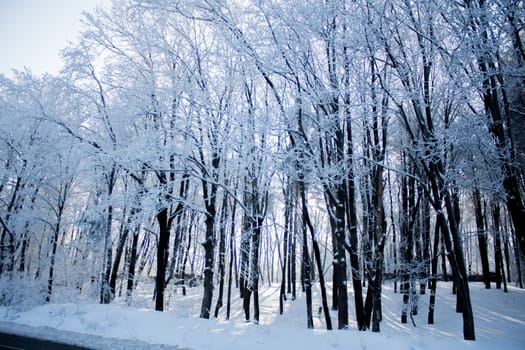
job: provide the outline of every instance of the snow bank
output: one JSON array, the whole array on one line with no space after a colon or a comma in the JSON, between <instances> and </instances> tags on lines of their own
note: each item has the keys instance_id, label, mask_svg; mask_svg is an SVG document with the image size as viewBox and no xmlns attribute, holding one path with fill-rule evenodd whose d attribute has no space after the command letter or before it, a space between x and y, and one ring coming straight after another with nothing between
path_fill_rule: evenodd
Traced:
<instances>
[{"instance_id":1,"label":"snow bank","mask_svg":"<svg viewBox=\"0 0 525 350\"><path fill-rule=\"evenodd\" d=\"M385 285L383 297L383 318L381 334L354 330L328 331L323 329L323 317L315 317L316 330L306 329L304 300L287 301L285 315L278 315L278 286L267 287L261 293L261 321L259 325L244 322L239 300L234 301L232 319L227 322L222 315L218 319L204 320L197 317L200 306L200 289L187 296L171 295L169 306L171 310L163 313L140 307L129 307L118 301L110 305L82 303L72 304L51 304L35 307L25 311L8 308L0 308L0 330L28 335L100 349L173 349L177 346L198 350L251 349L329 349L333 348L362 349L423 349L427 350L482 349L520 349L525 342L525 291L510 287L510 293L504 293L500 290L485 290L481 284L471 284L471 290L476 326L477 342L463 341L461 315L454 312L455 298L450 291L450 284L441 282L438 292L434 325L426 325L428 295L421 295L419 306L420 313L414 318L416 325L400 323L401 294L395 294L390 286ZM320 304L319 296L314 293L314 303ZM337 314L333 311L332 320L337 325ZM350 305L350 316L354 315Z\"/></svg>"}]
</instances>

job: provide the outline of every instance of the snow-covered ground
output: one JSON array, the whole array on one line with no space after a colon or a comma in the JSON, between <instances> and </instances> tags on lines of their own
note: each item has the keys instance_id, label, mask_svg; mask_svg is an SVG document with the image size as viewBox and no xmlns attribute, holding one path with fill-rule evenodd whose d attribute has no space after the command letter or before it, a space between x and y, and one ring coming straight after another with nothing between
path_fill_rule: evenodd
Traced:
<instances>
[{"instance_id":1,"label":"snow-covered ground","mask_svg":"<svg viewBox=\"0 0 525 350\"><path fill-rule=\"evenodd\" d=\"M525 291L509 286L509 293L494 289L485 290L481 283L471 283L471 290L475 319L477 340L473 342L463 341L461 315L455 313L455 299L449 283L438 283L435 325L426 325L429 294L421 296L418 315L414 317L416 325L400 323L401 294L394 294L391 284L385 284L383 295L383 320L380 334L356 331L353 324L350 330L338 331L325 331L323 319L316 314L314 331L306 329L304 298L300 295L296 301L287 301L284 315L278 315L278 286L263 287L260 293L261 313L260 324L245 323L237 293L232 308L232 316L229 321L225 321L225 307L221 311L220 318L207 320L199 319L201 288L190 289L187 296L172 293L167 300L169 311L163 313L150 310L151 296L138 297L131 307L118 300L109 306L90 303L49 304L25 310L19 307L0 308L0 330L81 345L97 349L164 349L187 348L198 350L265 349L384 349L388 350L407 349L443 350L468 349L523 349L525 342ZM320 302L319 294L314 293L314 310L318 309ZM350 317L353 317L352 298L350 294ZM332 322L337 326L337 316L334 312Z\"/></svg>"}]
</instances>

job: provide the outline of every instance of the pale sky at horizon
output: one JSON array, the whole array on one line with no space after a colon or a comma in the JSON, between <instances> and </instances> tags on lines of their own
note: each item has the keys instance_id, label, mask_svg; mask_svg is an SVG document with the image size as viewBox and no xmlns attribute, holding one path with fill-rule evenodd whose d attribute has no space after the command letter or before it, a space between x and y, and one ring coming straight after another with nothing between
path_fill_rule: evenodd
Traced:
<instances>
[{"instance_id":1,"label":"pale sky at horizon","mask_svg":"<svg viewBox=\"0 0 525 350\"><path fill-rule=\"evenodd\" d=\"M22 70L26 67L30 68L32 72L39 75L47 72L57 74L62 64L60 57L60 50L66 47L68 41L75 41L81 27L80 20L82 11L90 11L105 0L0 0L0 73L12 77L12 69Z\"/></svg>"}]
</instances>

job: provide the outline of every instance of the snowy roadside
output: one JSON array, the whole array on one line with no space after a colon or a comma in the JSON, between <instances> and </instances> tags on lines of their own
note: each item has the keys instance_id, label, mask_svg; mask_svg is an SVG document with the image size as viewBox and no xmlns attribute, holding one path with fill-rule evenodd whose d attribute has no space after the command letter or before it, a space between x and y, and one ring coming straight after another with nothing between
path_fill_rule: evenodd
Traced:
<instances>
[{"instance_id":1,"label":"snowy roadside","mask_svg":"<svg viewBox=\"0 0 525 350\"><path fill-rule=\"evenodd\" d=\"M383 320L380 333L358 332L353 324L349 330L339 331L326 331L320 314L314 318L315 330L306 330L304 301L301 292L296 301L286 300L284 315L278 315L278 286L265 287L260 291L261 317L259 325L244 322L240 298L234 298L231 318L228 322L223 315L216 319L205 320L198 317L200 289L191 290L187 296L173 295L168 297L170 308L165 312L155 312L147 304L152 298L145 298L130 306L118 300L109 305L82 302L57 304L51 303L34 307L0 307L0 331L97 349L181 349L214 350L248 349L253 350L280 350L299 349L303 350L336 349L380 349L399 350L414 349L437 350L494 350L511 350L522 348L525 338L525 291L509 285L509 294L496 289L486 290L478 283L471 284L477 338L475 342L464 341L462 335L462 318L455 311L455 297L451 292L451 283L439 283L434 326L426 324L426 311L428 307L428 295L420 296L420 312L414 319L417 326L399 323L402 295L393 291L391 285L385 284L383 291ZM318 308L319 292L314 288L314 307ZM337 320L337 312L332 310L332 320Z\"/></svg>"},{"instance_id":2,"label":"snowy roadside","mask_svg":"<svg viewBox=\"0 0 525 350\"><path fill-rule=\"evenodd\" d=\"M35 327L17 323L0 321L0 332L27 337L42 339L91 349L104 350L117 350L121 349L130 350L141 350L145 349L152 350L191 350L188 348L183 348L175 346L162 344L154 344L136 340L108 338L82 333L60 330L46 326Z\"/></svg>"}]
</instances>

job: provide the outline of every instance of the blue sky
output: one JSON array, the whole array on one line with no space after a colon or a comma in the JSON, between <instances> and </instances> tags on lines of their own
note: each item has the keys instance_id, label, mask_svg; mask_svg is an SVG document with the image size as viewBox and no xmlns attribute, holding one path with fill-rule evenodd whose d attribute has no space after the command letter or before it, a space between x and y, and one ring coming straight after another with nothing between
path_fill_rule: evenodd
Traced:
<instances>
[{"instance_id":1,"label":"blue sky","mask_svg":"<svg viewBox=\"0 0 525 350\"><path fill-rule=\"evenodd\" d=\"M100 4L103 0L0 0L0 73L10 76L12 68L20 70L28 66L33 73L40 74L47 72L56 74L60 70L61 63L59 51L66 46L68 41L75 41L81 26L79 22L83 10L89 11Z\"/></svg>"}]
</instances>

